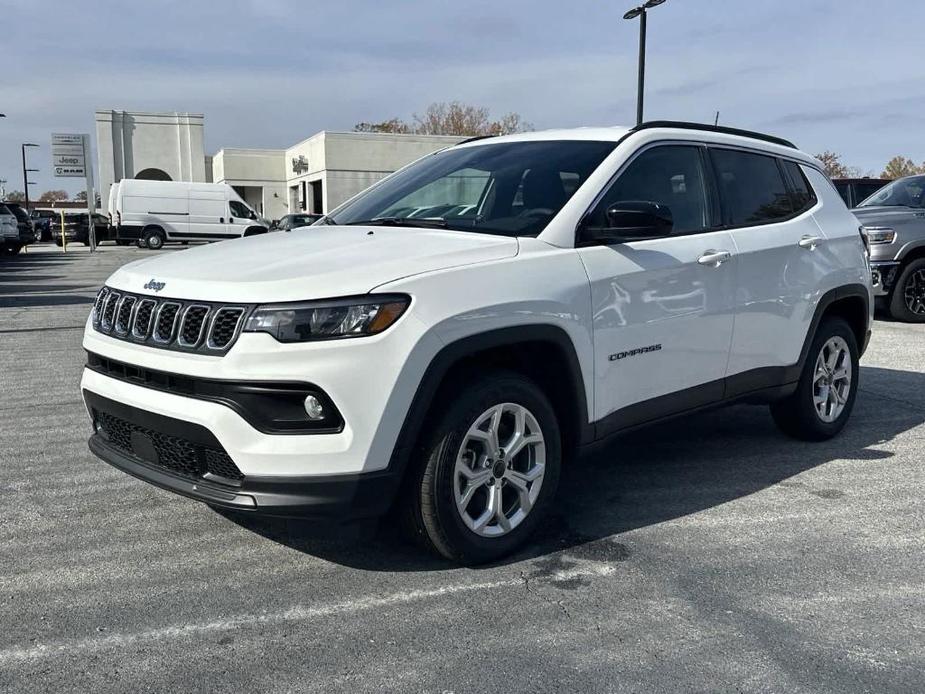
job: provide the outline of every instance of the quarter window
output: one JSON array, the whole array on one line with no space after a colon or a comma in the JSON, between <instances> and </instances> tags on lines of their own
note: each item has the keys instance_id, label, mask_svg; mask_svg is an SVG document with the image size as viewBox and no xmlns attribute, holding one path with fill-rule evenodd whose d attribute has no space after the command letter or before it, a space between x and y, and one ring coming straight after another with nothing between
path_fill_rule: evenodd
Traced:
<instances>
[{"instance_id":1,"label":"quarter window","mask_svg":"<svg viewBox=\"0 0 925 694\"><path fill-rule=\"evenodd\" d=\"M793 205L776 159L772 157L735 150L713 149L712 153L718 184L723 201L726 221L730 226L740 226L780 221L793 215Z\"/></svg>"},{"instance_id":2,"label":"quarter window","mask_svg":"<svg viewBox=\"0 0 925 694\"><path fill-rule=\"evenodd\" d=\"M623 202L654 202L669 209L673 219L672 235L701 231L713 227L702 156L700 147L683 145L665 145L646 150L633 160L605 193L588 220L589 226L607 227L606 210L615 204Z\"/></svg>"},{"instance_id":3,"label":"quarter window","mask_svg":"<svg viewBox=\"0 0 925 694\"><path fill-rule=\"evenodd\" d=\"M799 164L791 161L784 161L783 165L789 177L791 184L793 208L795 212L801 212L810 208L816 203L816 197L814 192Z\"/></svg>"}]
</instances>

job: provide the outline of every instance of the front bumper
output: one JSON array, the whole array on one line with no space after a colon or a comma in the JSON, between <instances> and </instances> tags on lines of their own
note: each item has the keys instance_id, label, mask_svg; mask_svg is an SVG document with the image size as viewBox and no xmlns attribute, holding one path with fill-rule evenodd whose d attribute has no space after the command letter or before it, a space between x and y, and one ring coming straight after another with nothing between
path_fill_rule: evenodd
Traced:
<instances>
[{"instance_id":1,"label":"front bumper","mask_svg":"<svg viewBox=\"0 0 925 694\"><path fill-rule=\"evenodd\" d=\"M398 476L391 471L323 476L277 476L239 475L233 464L218 468L220 474L214 474L208 460L212 454L225 452L213 435L204 427L142 410L84 391L84 397L94 422L94 433L89 440L89 448L96 455L116 468L163 489L219 507L270 516L351 520L378 517L387 511L397 487ZM119 421L121 430L117 432L103 423L108 419Z\"/></svg>"},{"instance_id":2,"label":"front bumper","mask_svg":"<svg viewBox=\"0 0 925 694\"><path fill-rule=\"evenodd\" d=\"M871 261L871 280L874 293L875 296L885 296L889 294L896 280L900 266L900 261Z\"/></svg>"}]
</instances>

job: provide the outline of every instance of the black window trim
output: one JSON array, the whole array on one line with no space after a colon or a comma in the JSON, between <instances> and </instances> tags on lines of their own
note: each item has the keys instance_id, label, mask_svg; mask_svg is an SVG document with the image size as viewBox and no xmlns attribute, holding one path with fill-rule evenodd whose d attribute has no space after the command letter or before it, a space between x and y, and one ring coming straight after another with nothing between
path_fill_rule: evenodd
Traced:
<instances>
[{"instance_id":1,"label":"black window trim","mask_svg":"<svg viewBox=\"0 0 925 694\"><path fill-rule=\"evenodd\" d=\"M649 149L660 146L677 145L695 146L702 149L702 156L706 158L706 172L707 184L711 192L711 203L715 206L712 212L715 222L718 214L720 224L710 228L664 237L668 239L699 234L784 223L807 213L816 211L821 203L820 195L807 176L806 181L814 197L814 204L785 218L769 222L765 221L744 225L725 225L725 206L719 190L718 181L711 153L712 149L730 149L769 157L779 160L778 165L779 169L783 169L780 162L791 161L801 167L811 168L821 174L830 184L834 192L838 195L833 183L819 166L796 157L789 157L760 148L737 144L718 143L695 140L672 139L654 140L646 143L635 150L620 166L608 180L581 215L575 229L574 247L578 248L601 245L619 245L628 241L616 241L605 244L595 241L582 240L581 231L587 219L616 180L640 154ZM630 131L616 144L618 146L636 131ZM785 185L790 189L788 176L783 172Z\"/></svg>"},{"instance_id":2,"label":"black window trim","mask_svg":"<svg viewBox=\"0 0 925 694\"><path fill-rule=\"evenodd\" d=\"M808 178L802 170L800 163L790 159L779 159L779 165L785 177L785 185L788 186L795 215L799 215L815 207L819 200L816 192ZM804 182L811 196L810 204L804 204L804 206L798 209L796 205L796 195L798 194L795 183L791 174L785 163L789 163L793 164L797 167Z\"/></svg>"},{"instance_id":3,"label":"black window trim","mask_svg":"<svg viewBox=\"0 0 925 694\"><path fill-rule=\"evenodd\" d=\"M735 145L717 144L709 143L706 148L710 151L710 159L713 169L713 175L717 190L719 177L712 151L718 149L731 150L763 156L776 160L777 167L793 207L793 192L788 175L782 164L783 161L791 161L801 166L806 165L806 163L794 158L785 157L763 150ZM807 177L806 181L814 197L814 204L799 211L792 211L788 216L775 219L744 224L727 224L726 203L720 191L720 198L722 209L723 228L727 230L743 229L785 223L816 209L820 202L818 194Z\"/></svg>"},{"instance_id":4,"label":"black window trim","mask_svg":"<svg viewBox=\"0 0 925 694\"><path fill-rule=\"evenodd\" d=\"M653 141L642 145L627 158L602 187L579 219L575 232L575 248L603 245L611 246L620 245L629 241L614 241L606 243L598 241L582 240L581 233L587 220L616 181L640 155L651 149L668 146L682 146L696 148L700 156L708 200L710 221L714 224L707 228L669 235L665 239L678 238L720 231L726 228L723 224L723 214L720 206L721 201L712 165L707 153L708 147L706 143L690 140L665 139Z\"/></svg>"}]
</instances>

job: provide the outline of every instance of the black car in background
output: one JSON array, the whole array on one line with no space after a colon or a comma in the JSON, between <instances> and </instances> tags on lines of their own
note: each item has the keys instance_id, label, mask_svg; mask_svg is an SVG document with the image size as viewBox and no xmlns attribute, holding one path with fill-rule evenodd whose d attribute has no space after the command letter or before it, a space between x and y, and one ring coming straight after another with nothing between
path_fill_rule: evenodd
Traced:
<instances>
[{"instance_id":1,"label":"black car in background","mask_svg":"<svg viewBox=\"0 0 925 694\"><path fill-rule=\"evenodd\" d=\"M64 234L68 243L82 243L90 246L89 233L88 215L86 212L80 213L71 212L64 215ZM115 240L108 218L101 214L93 214L96 241L97 244L107 240ZM51 232L56 245L63 246L60 224L53 224Z\"/></svg>"},{"instance_id":2,"label":"black car in background","mask_svg":"<svg viewBox=\"0 0 925 694\"><path fill-rule=\"evenodd\" d=\"M273 223L270 228L272 230L289 231L296 228L310 225L323 217L323 214L305 213L295 213L283 216L281 219Z\"/></svg>"},{"instance_id":3,"label":"black car in background","mask_svg":"<svg viewBox=\"0 0 925 694\"><path fill-rule=\"evenodd\" d=\"M20 242L24 245L28 245L37 241L34 226L29 214L19 202L10 201L2 203L16 216Z\"/></svg>"},{"instance_id":4,"label":"black car in background","mask_svg":"<svg viewBox=\"0 0 925 694\"><path fill-rule=\"evenodd\" d=\"M849 208L855 208L864 200L875 193L889 183L891 179L861 178L843 178L839 179L832 179L836 189L846 203Z\"/></svg>"}]
</instances>

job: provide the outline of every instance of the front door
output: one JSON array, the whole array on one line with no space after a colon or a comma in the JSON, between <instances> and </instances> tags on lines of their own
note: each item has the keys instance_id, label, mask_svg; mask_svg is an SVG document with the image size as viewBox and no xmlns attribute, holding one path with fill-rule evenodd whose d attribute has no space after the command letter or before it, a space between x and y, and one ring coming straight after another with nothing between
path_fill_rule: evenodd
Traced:
<instances>
[{"instance_id":1,"label":"front door","mask_svg":"<svg viewBox=\"0 0 925 694\"><path fill-rule=\"evenodd\" d=\"M669 208L674 222L670 237L585 247L578 249L591 281L595 359L595 417L600 423L600 434L722 399L723 381L732 337L736 271L734 244L728 231L717 229L717 207L707 173L705 149L696 145L668 144L646 148L630 162L597 203L587 222L593 226L606 226L606 209L619 202L648 201Z\"/></svg>"}]
</instances>

